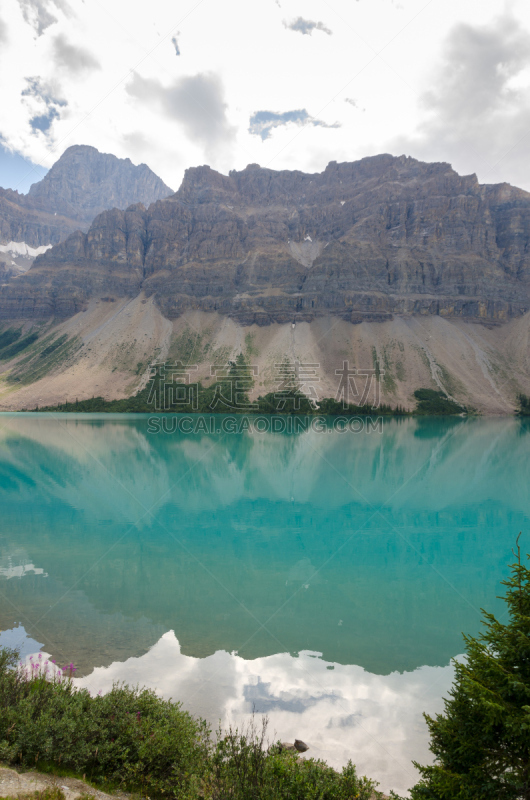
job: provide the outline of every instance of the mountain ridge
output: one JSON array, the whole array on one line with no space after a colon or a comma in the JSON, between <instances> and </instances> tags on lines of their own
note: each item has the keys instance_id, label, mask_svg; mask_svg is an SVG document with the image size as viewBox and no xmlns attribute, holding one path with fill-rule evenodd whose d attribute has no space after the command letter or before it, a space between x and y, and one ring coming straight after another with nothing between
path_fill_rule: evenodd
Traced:
<instances>
[{"instance_id":1,"label":"mountain ridge","mask_svg":"<svg viewBox=\"0 0 530 800\"><path fill-rule=\"evenodd\" d=\"M475 176L460 176L446 163L427 164L409 158L383 155L351 163L331 163L321 174L269 170L253 165L225 176L205 166L188 169L179 191L146 207L141 203L100 213L86 232L77 231L36 259L31 269L0 287L0 333L18 337L14 347L0 352L0 409L25 409L100 396L110 400L127 397L146 385L153 362L192 364L194 378L209 386L212 364L225 364L243 351L257 370L255 393L276 392L275 364L296 361L318 365L318 397L335 397L338 375L346 362L366 375L376 370L381 402L410 409L415 406L414 391L422 387L444 392L466 408L489 414L514 413L519 393L530 395L530 194L507 184L481 186ZM363 379L354 379L361 394Z\"/></svg>"},{"instance_id":2,"label":"mountain ridge","mask_svg":"<svg viewBox=\"0 0 530 800\"><path fill-rule=\"evenodd\" d=\"M408 157L383 154L354 162L330 163L323 172L275 171L253 165L225 176L206 166L189 168L178 192L145 208L143 203L100 213L85 234L78 231L37 259L31 271L0 290L0 319L20 315L20 306L37 317L73 314L100 293L134 297L141 291L155 299L165 317L173 318L187 310L216 311L247 325L310 321L323 314L334 314L350 322L391 320L394 315L437 315L478 320L495 324L526 313L530 307L530 194L507 184L480 185L475 175L461 177L446 163L425 163Z\"/></svg>"}]
</instances>

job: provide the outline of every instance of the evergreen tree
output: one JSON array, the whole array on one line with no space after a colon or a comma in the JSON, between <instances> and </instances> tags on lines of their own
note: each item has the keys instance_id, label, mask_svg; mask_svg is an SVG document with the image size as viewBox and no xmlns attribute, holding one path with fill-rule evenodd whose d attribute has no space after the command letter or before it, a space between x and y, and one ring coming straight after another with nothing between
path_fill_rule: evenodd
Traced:
<instances>
[{"instance_id":1,"label":"evergreen tree","mask_svg":"<svg viewBox=\"0 0 530 800\"><path fill-rule=\"evenodd\" d=\"M431 737L430 748L436 759L434 765L425 767L415 764L423 777L411 791L412 800L530 800L530 570L522 562L518 536L517 542L516 563L512 564L510 578L502 583L507 589L504 599L508 607L508 621L504 623L484 611L484 632L477 638L465 636L467 658L464 664L455 662L456 676L448 698L445 702L445 713L432 718L426 715Z\"/></svg>"}]
</instances>

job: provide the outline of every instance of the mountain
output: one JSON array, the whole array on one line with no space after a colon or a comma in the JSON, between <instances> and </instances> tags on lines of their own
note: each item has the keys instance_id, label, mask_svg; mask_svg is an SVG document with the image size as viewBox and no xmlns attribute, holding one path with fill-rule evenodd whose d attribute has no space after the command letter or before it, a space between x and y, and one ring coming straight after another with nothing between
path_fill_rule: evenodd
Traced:
<instances>
[{"instance_id":1,"label":"mountain","mask_svg":"<svg viewBox=\"0 0 530 800\"><path fill-rule=\"evenodd\" d=\"M77 145L68 148L41 181L32 185L27 196L27 202L32 208L63 216L80 223L82 228L87 228L97 214L109 208L125 208L132 204L141 203L150 204L173 193L146 164L136 166L128 159L120 159L110 154L103 154L93 147Z\"/></svg>"},{"instance_id":2,"label":"mountain","mask_svg":"<svg viewBox=\"0 0 530 800\"><path fill-rule=\"evenodd\" d=\"M161 310L170 319L189 309L222 312L245 324L302 321L330 313L351 321L391 319L394 314L432 314L503 322L530 309L530 194L507 185L481 186L475 176L459 176L447 163L426 164L410 158L383 155L351 163L332 163L320 174L262 169L254 165L225 177L205 166L188 170L178 193L147 208L137 204L124 211L105 211L96 218L87 233L77 232L39 258L31 272L0 294L0 319L19 314L17 296L32 315L71 314L83 307L90 297L111 293L119 296L154 295ZM45 290L53 285L61 288L56 301Z\"/></svg>"},{"instance_id":3,"label":"mountain","mask_svg":"<svg viewBox=\"0 0 530 800\"><path fill-rule=\"evenodd\" d=\"M197 378L206 379L213 352L221 361L240 352L248 337L260 369L269 370L268 377L256 384L256 392L274 387L270 366L279 358L310 357L323 368L321 389L334 396L335 374L346 358L362 368L385 367L382 391L385 402L413 407L413 390L424 387L439 389L477 409L501 414L514 409L518 392L530 393L530 194L509 185L479 185L476 176L460 176L446 163L425 163L403 156L380 155L351 163L332 163L320 174L272 170L253 165L225 176L205 166L187 170L179 191L164 200L101 212L86 231L77 231L38 257L30 270L0 287L0 327L40 331L92 344L67 359L69 377L54 378L60 349L41 388L43 397L65 399L58 390L84 395L125 396L145 381L145 371L153 358L170 357L198 365ZM8 402L31 402L33 390L29 386ZM19 380L42 374L44 360L28 371ZM65 190L68 202L76 195Z\"/></svg>"},{"instance_id":4,"label":"mountain","mask_svg":"<svg viewBox=\"0 0 530 800\"><path fill-rule=\"evenodd\" d=\"M17 248L6 249L12 243L25 244L31 251L60 242L77 229L86 231L97 214L112 207L125 208L132 203L142 202L149 204L169 195L173 192L144 164L135 167L129 159L120 159L113 155L101 153L93 147L77 145L67 149L42 180L32 185L28 194L24 195L9 189L0 189L0 251L17 253ZM30 252L30 258L36 253Z\"/></svg>"}]
</instances>

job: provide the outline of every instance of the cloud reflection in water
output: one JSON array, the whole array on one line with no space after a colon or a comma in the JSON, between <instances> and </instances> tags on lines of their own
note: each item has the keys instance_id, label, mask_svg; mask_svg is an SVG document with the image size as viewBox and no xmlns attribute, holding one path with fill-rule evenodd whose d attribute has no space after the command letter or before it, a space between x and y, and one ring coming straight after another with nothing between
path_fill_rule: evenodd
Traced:
<instances>
[{"instance_id":1,"label":"cloud reflection in water","mask_svg":"<svg viewBox=\"0 0 530 800\"><path fill-rule=\"evenodd\" d=\"M174 631L164 634L146 655L96 669L88 676L75 680L79 686L86 686L91 692L108 691L116 681L149 686L163 696L181 700L185 708L206 718L213 726L233 724L241 726L253 710L269 715L271 736L288 742L300 737L310 745L308 756L324 759L339 769L351 758L362 773L379 780L383 791L393 788L401 794L416 781L412 760L431 761L423 712L436 713L442 709L442 696L447 694L453 678L453 667L422 667L411 672L374 675L357 666L331 664L321 659L318 653L303 651L297 656L285 653L250 660L222 651L201 659L183 655Z\"/></svg>"}]
</instances>

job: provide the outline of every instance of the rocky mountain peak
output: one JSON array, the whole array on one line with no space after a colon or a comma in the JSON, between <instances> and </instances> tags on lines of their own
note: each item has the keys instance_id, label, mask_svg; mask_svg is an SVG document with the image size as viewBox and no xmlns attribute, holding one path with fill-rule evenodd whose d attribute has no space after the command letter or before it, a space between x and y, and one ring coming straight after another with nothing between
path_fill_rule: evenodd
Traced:
<instances>
[{"instance_id":1,"label":"rocky mountain peak","mask_svg":"<svg viewBox=\"0 0 530 800\"><path fill-rule=\"evenodd\" d=\"M120 159L113 155L100 153L96 148L85 145L73 145L66 150L42 180L32 185L27 196L8 189L0 189L0 248L7 246L8 252L0 253L0 282L6 280L17 265L13 260L13 254L19 251L18 245L24 245L31 249L38 249L60 242L77 229L87 230L96 215L107 209L115 207L123 209L138 203L148 205L170 195L172 190L144 164L136 166L128 158ZM10 266L8 271L2 264Z\"/></svg>"},{"instance_id":2,"label":"rocky mountain peak","mask_svg":"<svg viewBox=\"0 0 530 800\"><path fill-rule=\"evenodd\" d=\"M141 201L147 205L172 194L172 190L145 164L135 166L128 158L122 159L110 154L100 153L96 148L85 145L75 145L68 148L41 181L32 185L27 198L29 205L47 212L61 214L77 221L90 223L97 214L106 209L114 207L123 208Z\"/></svg>"}]
</instances>

